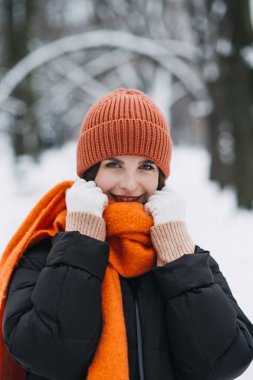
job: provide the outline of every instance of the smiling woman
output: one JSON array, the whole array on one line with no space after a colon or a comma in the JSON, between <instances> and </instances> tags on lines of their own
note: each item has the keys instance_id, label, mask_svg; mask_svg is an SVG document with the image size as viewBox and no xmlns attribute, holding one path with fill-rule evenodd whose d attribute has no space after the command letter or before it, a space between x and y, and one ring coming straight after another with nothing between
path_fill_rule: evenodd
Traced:
<instances>
[{"instance_id":1,"label":"smiling woman","mask_svg":"<svg viewBox=\"0 0 253 380\"><path fill-rule=\"evenodd\" d=\"M95 180L99 170L101 163L102 162L99 162L92 166L84 172L81 176L81 178L85 179L87 181L93 181ZM156 189L159 190L161 190L165 185L165 176L161 170L162 169L158 168L158 184Z\"/></svg>"},{"instance_id":2,"label":"smiling woman","mask_svg":"<svg viewBox=\"0 0 253 380\"><path fill-rule=\"evenodd\" d=\"M102 188L103 192L107 195L109 199L114 199L117 201L134 201L145 204L149 196L153 194L156 190L160 190L165 184L165 176L154 162L146 157L134 156L119 156L117 157L111 157L101 162L96 164L83 174L81 177L87 181L94 180L98 186Z\"/></svg>"},{"instance_id":3,"label":"smiling woman","mask_svg":"<svg viewBox=\"0 0 253 380\"><path fill-rule=\"evenodd\" d=\"M169 127L161 111L147 95L135 89L117 89L101 98L89 110L83 121L77 147L77 173L79 177L75 182L65 181L54 188L40 200L13 238L3 255L0 268L0 288L2 340L0 344L0 380L84 380L137 380L225 380L234 379L244 372L253 357L253 326L239 307L218 265L207 250L201 248L193 242L185 223L185 201L164 183L169 178L172 147Z\"/></svg>"},{"instance_id":4,"label":"smiling woman","mask_svg":"<svg viewBox=\"0 0 253 380\"><path fill-rule=\"evenodd\" d=\"M132 156L122 156L120 157L102 161L99 170L95 179L97 186L101 187L103 191L107 195L109 199L113 198L119 201L136 201L144 204L147 200L155 191L158 185L158 167L153 163L148 165L146 161L153 162L144 157Z\"/></svg>"}]
</instances>

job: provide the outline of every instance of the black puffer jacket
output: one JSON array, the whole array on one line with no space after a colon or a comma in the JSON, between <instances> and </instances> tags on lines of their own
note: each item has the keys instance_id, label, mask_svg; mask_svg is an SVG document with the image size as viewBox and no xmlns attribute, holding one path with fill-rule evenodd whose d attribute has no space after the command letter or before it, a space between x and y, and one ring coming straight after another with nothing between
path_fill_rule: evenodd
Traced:
<instances>
[{"instance_id":1,"label":"black puffer jacket","mask_svg":"<svg viewBox=\"0 0 253 380\"><path fill-rule=\"evenodd\" d=\"M249 366L253 355L253 327L236 303L225 280L217 264L208 252L196 246L194 254L184 256L162 267L155 268L144 275L129 279L120 277L128 342L128 352L130 375L130 380L227 380L236 378ZM61 232L56 235L52 245L50 239L45 240L27 250L13 274L9 288L3 323L4 339L11 353L27 371L27 380L83 380L94 355L100 336L102 327L101 306L101 286L108 260L109 244L75 232Z\"/></svg>"}]
</instances>

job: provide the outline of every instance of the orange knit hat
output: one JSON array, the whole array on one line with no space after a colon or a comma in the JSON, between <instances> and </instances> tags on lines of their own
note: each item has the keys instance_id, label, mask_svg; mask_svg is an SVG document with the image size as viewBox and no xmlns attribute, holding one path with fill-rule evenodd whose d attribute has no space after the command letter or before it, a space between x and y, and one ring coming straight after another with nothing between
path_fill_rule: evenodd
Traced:
<instances>
[{"instance_id":1,"label":"orange knit hat","mask_svg":"<svg viewBox=\"0 0 253 380\"><path fill-rule=\"evenodd\" d=\"M144 156L154 161L164 174L167 179L170 172L170 165L172 146L169 127L162 112L146 94L141 91L134 89L119 88L102 97L90 108L83 121L80 135L77 146L77 173L80 177L88 168L101 161L113 156L122 155L131 155Z\"/></svg>"}]
</instances>

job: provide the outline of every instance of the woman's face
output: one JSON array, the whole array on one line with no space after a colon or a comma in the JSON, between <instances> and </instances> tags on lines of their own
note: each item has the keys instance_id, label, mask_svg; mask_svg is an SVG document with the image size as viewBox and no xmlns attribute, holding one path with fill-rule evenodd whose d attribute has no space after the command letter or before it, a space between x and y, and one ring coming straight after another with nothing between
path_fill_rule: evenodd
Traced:
<instances>
[{"instance_id":1,"label":"woman's face","mask_svg":"<svg viewBox=\"0 0 253 380\"><path fill-rule=\"evenodd\" d=\"M142 156L113 156L101 162L100 167L95 179L96 185L102 189L109 199L113 199L120 202L133 201L144 204L147 200L156 190L158 186L159 171L158 167L154 162L147 158ZM134 197L132 198L125 198L127 197Z\"/></svg>"}]
</instances>

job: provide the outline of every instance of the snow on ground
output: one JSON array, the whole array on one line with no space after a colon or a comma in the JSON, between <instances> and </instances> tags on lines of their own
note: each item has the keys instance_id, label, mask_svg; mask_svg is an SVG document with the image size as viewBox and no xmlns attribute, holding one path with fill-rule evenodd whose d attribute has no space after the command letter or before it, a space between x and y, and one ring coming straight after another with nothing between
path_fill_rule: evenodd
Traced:
<instances>
[{"instance_id":1,"label":"snow on ground","mask_svg":"<svg viewBox=\"0 0 253 380\"><path fill-rule=\"evenodd\" d=\"M251 292L253 281L252 277L253 253L253 211L237 210L235 196L232 189L220 190L218 185L208 180L208 175L210 159L205 151L196 147L174 147L170 177L166 184L170 185L184 197L187 203L187 221L188 229L195 243L200 246L210 251L212 256L218 261L221 270L225 276L238 303L249 318L253 322L253 299ZM22 164L17 167L14 163L8 140L1 138L0 143L0 175L2 182L0 189L0 229L1 233L0 252L3 252L4 248L27 214L44 193L60 181L68 179L73 180L77 178L75 171L75 151L76 145L73 141L60 149L46 152L41 158L40 163L36 165L28 158L24 157ZM246 380L252 379L253 373L253 362L246 372L239 378Z\"/></svg>"}]
</instances>

